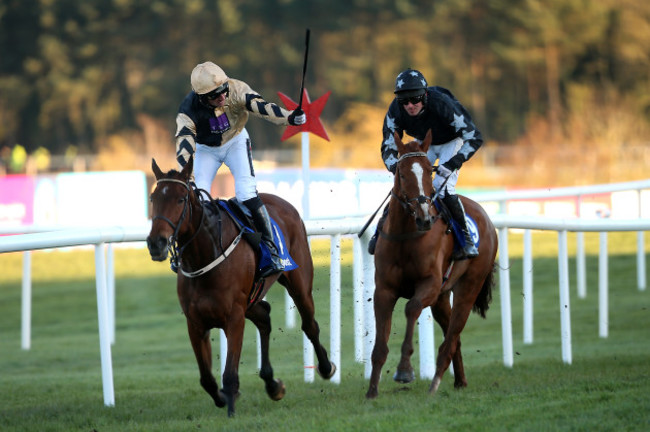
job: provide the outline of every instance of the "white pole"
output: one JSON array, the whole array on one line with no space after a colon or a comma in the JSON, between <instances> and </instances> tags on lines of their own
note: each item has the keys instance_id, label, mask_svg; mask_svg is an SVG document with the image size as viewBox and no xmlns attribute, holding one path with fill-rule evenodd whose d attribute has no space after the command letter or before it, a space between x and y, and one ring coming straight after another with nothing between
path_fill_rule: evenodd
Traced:
<instances>
[{"instance_id":1,"label":"white pole","mask_svg":"<svg viewBox=\"0 0 650 432\"><path fill-rule=\"evenodd\" d=\"M309 383L314 382L314 367L315 369L314 360L314 354L313 347L310 341L303 331L303 352L304 374L304 381Z\"/></svg>"},{"instance_id":2,"label":"white pole","mask_svg":"<svg viewBox=\"0 0 650 432\"><path fill-rule=\"evenodd\" d=\"M310 157L309 134L308 132L301 132L302 175L303 179L303 195L302 199L303 211L302 216L305 221L311 217L310 212Z\"/></svg>"},{"instance_id":3,"label":"white pole","mask_svg":"<svg viewBox=\"0 0 650 432\"><path fill-rule=\"evenodd\" d=\"M365 258L361 239L355 236L353 240L353 303L354 327L355 362L362 362L364 350L363 343L363 337L364 329L363 322L364 318L363 297L363 265Z\"/></svg>"},{"instance_id":4,"label":"white pole","mask_svg":"<svg viewBox=\"0 0 650 432\"><path fill-rule=\"evenodd\" d=\"M645 291L646 287L646 269L645 262L644 239L644 232L640 230L637 234L637 275L638 291Z\"/></svg>"},{"instance_id":5,"label":"white pole","mask_svg":"<svg viewBox=\"0 0 650 432\"><path fill-rule=\"evenodd\" d=\"M453 303L454 297L453 290L450 294L449 298L450 300L450 305L452 308L452 314L453 312ZM455 376L455 370L454 372L453 361L450 365L448 370L451 375L454 376ZM445 334L444 336L444 333L442 337L444 341Z\"/></svg>"},{"instance_id":6,"label":"white pole","mask_svg":"<svg viewBox=\"0 0 650 432\"><path fill-rule=\"evenodd\" d=\"M510 279L509 270L510 266L508 252L508 228L503 228L499 229L499 269L501 308L502 316L502 332L503 354L503 360L506 367L513 367L513 351L512 328L510 289Z\"/></svg>"},{"instance_id":7,"label":"white pole","mask_svg":"<svg viewBox=\"0 0 650 432\"><path fill-rule=\"evenodd\" d=\"M111 353L108 304L106 284L105 243L97 243L95 247L96 285L100 351L102 375L104 403L107 406L114 406L115 402Z\"/></svg>"},{"instance_id":8,"label":"white pole","mask_svg":"<svg viewBox=\"0 0 650 432\"><path fill-rule=\"evenodd\" d=\"M599 263L599 336L602 338L608 338L608 258L607 254L608 246L607 232L600 232Z\"/></svg>"},{"instance_id":9,"label":"white pole","mask_svg":"<svg viewBox=\"0 0 650 432\"><path fill-rule=\"evenodd\" d=\"M561 320L562 359L566 364L572 364L571 337L570 306L569 295L568 255L567 238L567 230L558 231L559 254L558 252L559 284L560 310Z\"/></svg>"},{"instance_id":10,"label":"white pole","mask_svg":"<svg viewBox=\"0 0 650 432\"><path fill-rule=\"evenodd\" d=\"M295 305L288 291L285 290L285 315L286 327L290 329L295 328Z\"/></svg>"},{"instance_id":11,"label":"white pole","mask_svg":"<svg viewBox=\"0 0 650 432\"><path fill-rule=\"evenodd\" d=\"M330 248L330 356L333 363L338 366L334 375L332 376L331 381L335 383L340 383L341 379L341 284L341 234L336 234L331 237Z\"/></svg>"},{"instance_id":12,"label":"white pole","mask_svg":"<svg viewBox=\"0 0 650 432\"><path fill-rule=\"evenodd\" d=\"M308 220L310 217L310 175L309 132L301 132L302 173L303 179L303 195L302 199L303 211L302 215L304 220ZM313 347L307 337L303 332L303 349L304 371L304 378L305 382L314 382L314 356Z\"/></svg>"},{"instance_id":13,"label":"white pole","mask_svg":"<svg viewBox=\"0 0 650 432\"><path fill-rule=\"evenodd\" d=\"M645 291L646 285L646 273L645 258L644 235L644 231L638 231L637 234L637 283L639 291ZM638 205L638 216L640 219L643 217L642 210L643 206L642 197L642 193L641 189L637 189Z\"/></svg>"},{"instance_id":14,"label":"white pole","mask_svg":"<svg viewBox=\"0 0 650 432\"><path fill-rule=\"evenodd\" d=\"M227 338L225 332L221 329L219 329L220 337L220 347L221 367L220 374L223 378L223 374L225 371L227 356ZM223 380L222 383L223 385Z\"/></svg>"},{"instance_id":15,"label":"white pole","mask_svg":"<svg viewBox=\"0 0 650 432\"><path fill-rule=\"evenodd\" d=\"M304 378L304 382L314 382L314 357L313 346L307 336L303 333L303 356ZM309 240L310 254L311 252L311 237Z\"/></svg>"},{"instance_id":16,"label":"white pole","mask_svg":"<svg viewBox=\"0 0 650 432\"><path fill-rule=\"evenodd\" d=\"M523 269L523 340L524 344L533 344L533 281L532 274L533 270L532 249L532 239L531 230L524 230L524 246Z\"/></svg>"},{"instance_id":17,"label":"white pole","mask_svg":"<svg viewBox=\"0 0 650 432\"><path fill-rule=\"evenodd\" d=\"M116 325L115 318L115 285L114 262L114 252L113 243L107 243L107 266L106 270L107 282L108 309L109 327L111 345L115 344L115 329Z\"/></svg>"},{"instance_id":18,"label":"white pole","mask_svg":"<svg viewBox=\"0 0 650 432\"><path fill-rule=\"evenodd\" d=\"M363 266L364 270L363 308L364 306L364 326L366 331L364 335L364 377L369 380L372 370L372 366L371 357L374 346L376 329L375 326L374 301L374 293L375 289L374 276L375 270L374 259L368 254L364 256ZM362 245L364 250L367 250L368 242L370 238L369 230L362 237Z\"/></svg>"},{"instance_id":19,"label":"white pole","mask_svg":"<svg viewBox=\"0 0 650 432\"><path fill-rule=\"evenodd\" d=\"M21 306L21 348L24 350L29 350L31 346L31 311L32 307L31 303L32 299L31 278L31 251L23 251L23 272L22 283Z\"/></svg>"},{"instance_id":20,"label":"white pole","mask_svg":"<svg viewBox=\"0 0 650 432\"><path fill-rule=\"evenodd\" d=\"M262 361L261 340L261 336L259 331L260 330L256 328L256 341L257 361L257 365L258 370L261 370L262 365Z\"/></svg>"},{"instance_id":21,"label":"white pole","mask_svg":"<svg viewBox=\"0 0 650 432\"><path fill-rule=\"evenodd\" d=\"M584 232L577 232L576 234L577 248L576 252L577 280L577 291L578 297L583 299L586 298L587 293L586 288L586 263L584 241Z\"/></svg>"},{"instance_id":22,"label":"white pole","mask_svg":"<svg viewBox=\"0 0 650 432\"><path fill-rule=\"evenodd\" d=\"M422 311L418 319L418 333L420 349L420 377L423 379L431 379L434 377L436 368L434 350L434 327L433 318L430 307L426 307Z\"/></svg>"}]
</instances>

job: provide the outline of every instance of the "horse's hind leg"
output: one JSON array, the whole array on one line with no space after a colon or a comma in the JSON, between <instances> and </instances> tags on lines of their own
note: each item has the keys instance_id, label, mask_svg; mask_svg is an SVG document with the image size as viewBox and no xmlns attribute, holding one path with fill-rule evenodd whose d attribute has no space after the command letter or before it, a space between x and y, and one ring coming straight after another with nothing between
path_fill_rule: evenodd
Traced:
<instances>
[{"instance_id":1,"label":"horse's hind leg","mask_svg":"<svg viewBox=\"0 0 650 432\"><path fill-rule=\"evenodd\" d=\"M226 406L226 401L220 391L217 383L212 373L212 353L209 335L209 331L195 328L188 318L187 322L189 338L197 361L200 374L200 384L204 389L213 399L216 406L220 408Z\"/></svg>"},{"instance_id":2,"label":"horse's hind leg","mask_svg":"<svg viewBox=\"0 0 650 432\"><path fill-rule=\"evenodd\" d=\"M447 334L451 312L451 308L449 298L449 291L441 296L435 304L431 306L432 313L434 318L438 323L442 329L443 335ZM459 388L466 387L467 383L464 372L464 368L462 358L460 336L459 337L457 347L452 359L454 370L454 387Z\"/></svg>"},{"instance_id":3,"label":"horse's hind leg","mask_svg":"<svg viewBox=\"0 0 650 432\"><path fill-rule=\"evenodd\" d=\"M258 330L260 335L261 355L261 366L259 376L264 380L267 393L272 400L279 401L285 396L286 389L282 381L274 379L274 372L270 362L269 353L269 343L271 328L271 322L270 315L271 307L268 302L262 300L247 311L246 317L254 323Z\"/></svg>"},{"instance_id":4,"label":"horse's hind leg","mask_svg":"<svg viewBox=\"0 0 650 432\"><path fill-rule=\"evenodd\" d=\"M233 417L235 413L235 401L239 394L239 382L238 369L241 356L245 323L245 315L244 311L232 310L228 323L224 330L227 340L227 353L225 367L223 375L223 386L222 393L226 401L228 409L228 416Z\"/></svg>"},{"instance_id":5,"label":"horse's hind leg","mask_svg":"<svg viewBox=\"0 0 650 432\"><path fill-rule=\"evenodd\" d=\"M460 335L466 323L472 308L473 303L458 300L455 295L454 302L454 306L451 311L450 322L443 342L440 347L437 360L436 371L429 390L430 394L435 394L440 384L442 377L449 366L460 345ZM462 368L458 373L464 375Z\"/></svg>"},{"instance_id":6,"label":"horse's hind leg","mask_svg":"<svg viewBox=\"0 0 650 432\"><path fill-rule=\"evenodd\" d=\"M336 365L329 360L327 352L320 342L320 329L318 323L314 318L315 310L313 297L311 293L312 280L307 277L306 272L300 273L301 267L289 273L291 279L281 280L279 281L285 285L297 308L300 314L302 323L301 328L313 345L316 356L318 360L318 366L317 370L320 376L325 379L330 379L336 371Z\"/></svg>"}]
</instances>

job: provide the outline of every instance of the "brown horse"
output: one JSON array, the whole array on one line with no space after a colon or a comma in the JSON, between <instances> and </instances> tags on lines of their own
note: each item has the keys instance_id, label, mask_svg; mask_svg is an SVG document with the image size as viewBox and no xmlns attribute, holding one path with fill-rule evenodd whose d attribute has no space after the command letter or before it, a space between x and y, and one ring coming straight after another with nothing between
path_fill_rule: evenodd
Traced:
<instances>
[{"instance_id":1,"label":"brown horse","mask_svg":"<svg viewBox=\"0 0 650 432\"><path fill-rule=\"evenodd\" d=\"M260 253L246 241L239 241L243 232L228 215L210 200L202 200L199 193L190 182L194 162L191 158L181 172L172 170L164 174L153 159L152 167L157 183L152 195L152 226L147 241L152 260L165 261L171 249L178 258L177 294L186 319L190 341L198 363L201 385L212 398L217 407L227 406L229 417L235 413L235 400L239 393L238 371L246 318L253 322L259 331L261 343L261 368L259 374L264 381L267 393L272 400L281 400L285 393L285 387L281 380L275 380L269 358L269 337L271 329L270 306L262 297L276 280L286 287L301 316L302 329L312 343L319 363L317 371L324 379L329 379L336 371L319 339L319 326L314 317L314 303L312 295L313 265L304 224L295 208L278 196L261 194L269 213L283 232L289 254L298 267L266 278L252 301L251 292L257 279ZM227 355L221 391L211 371L212 361L210 331L213 327L223 329L227 338Z\"/></svg>"},{"instance_id":2,"label":"brown horse","mask_svg":"<svg viewBox=\"0 0 650 432\"><path fill-rule=\"evenodd\" d=\"M400 359L394 379L406 383L416 379L410 360L413 350L412 342L415 323L424 307L430 307L434 317L443 330L444 340L439 348L435 374L430 387L430 394L435 394L446 370L453 359L456 389L467 386L460 348L460 335L472 310L484 317L490 303L495 259L498 243L496 231L487 214L477 203L465 197L461 197L466 212L475 220L480 237L479 255L474 258L455 262L451 260L454 242L448 231L448 225L432 202L434 195L432 180L433 168L426 154L431 143L431 130L420 145L416 140L405 144L394 134L399 156L395 175L388 215L376 243L375 258L375 281L374 306L376 325L376 339L372 355L372 372L366 398L377 398L381 369L387 358L392 315L396 302L399 297L409 299L405 307L407 326ZM453 292L453 309L450 304L450 292Z\"/></svg>"}]
</instances>

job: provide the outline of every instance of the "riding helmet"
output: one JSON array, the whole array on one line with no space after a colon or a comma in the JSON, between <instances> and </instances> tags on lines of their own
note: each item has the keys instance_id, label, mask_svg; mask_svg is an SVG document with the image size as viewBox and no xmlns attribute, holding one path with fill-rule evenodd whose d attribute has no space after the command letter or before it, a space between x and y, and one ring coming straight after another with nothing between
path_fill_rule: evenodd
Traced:
<instances>
[{"instance_id":1,"label":"riding helmet","mask_svg":"<svg viewBox=\"0 0 650 432\"><path fill-rule=\"evenodd\" d=\"M205 62L197 65L193 70L191 74L191 84L193 91L199 95L204 95L216 89L224 84L228 81L228 77L220 67L212 62Z\"/></svg>"},{"instance_id":2,"label":"riding helmet","mask_svg":"<svg viewBox=\"0 0 650 432\"><path fill-rule=\"evenodd\" d=\"M405 97L418 96L426 93L427 86L427 82L422 73L416 70L410 68L401 72L397 77L395 83L395 89L394 93L399 97Z\"/></svg>"}]
</instances>

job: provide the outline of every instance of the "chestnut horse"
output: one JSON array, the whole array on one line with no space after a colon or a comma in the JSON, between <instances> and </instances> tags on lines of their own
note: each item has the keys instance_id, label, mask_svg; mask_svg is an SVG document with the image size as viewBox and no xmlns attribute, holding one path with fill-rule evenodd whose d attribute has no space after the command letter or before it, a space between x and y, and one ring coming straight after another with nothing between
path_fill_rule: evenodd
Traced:
<instances>
[{"instance_id":1,"label":"chestnut horse","mask_svg":"<svg viewBox=\"0 0 650 432\"><path fill-rule=\"evenodd\" d=\"M422 142L412 141L406 144L395 134L399 157L395 174L388 215L377 240L375 252L375 279L374 308L376 324L376 339L372 355L372 371L366 398L377 398L381 369L388 356L388 341L393 310L399 297L409 299L405 307L406 333L401 349L401 358L393 380L404 383L414 381L415 375L410 360L412 354L414 326L423 308L430 307L434 318L443 330L444 340L439 348L435 374L430 387L430 394L435 394L446 371L453 359L456 389L467 386L460 347L460 335L472 310L484 317L489 305L493 283L493 274L498 243L495 227L479 204L465 197L461 197L466 212L476 223L480 237L479 254L476 258L452 262L451 258L455 240L448 230L448 225L432 201L434 194L432 182L433 167L426 155L431 143L431 130ZM453 308L449 303L453 291Z\"/></svg>"},{"instance_id":2,"label":"chestnut horse","mask_svg":"<svg viewBox=\"0 0 650 432\"><path fill-rule=\"evenodd\" d=\"M178 256L177 294L186 319L189 336L198 364L201 385L212 398L217 407L227 407L229 417L235 414L235 400L239 393L238 371L246 318L253 322L259 331L261 343L261 367L259 375L264 381L267 393L272 400L281 400L285 393L285 387L281 380L276 380L269 359L269 336L271 331L270 304L261 299L275 281L285 286L301 315L302 329L312 343L319 363L317 371L324 379L329 379L336 371L319 339L319 326L314 317L314 303L312 295L313 265L305 227L296 209L280 197L267 194L260 195L270 214L284 234L287 249L297 268L267 277L261 285L255 300L251 300L251 291L257 279L260 255L247 241L241 241L242 231L228 214L211 200L203 200L191 181L193 162L192 157L181 171L172 170L164 174L153 159L152 166L157 185L151 195L152 207L152 227L146 242L153 261L165 261L171 249L173 257ZM210 332L213 328L223 329L227 338L227 355L221 391L211 371L212 359Z\"/></svg>"}]
</instances>

